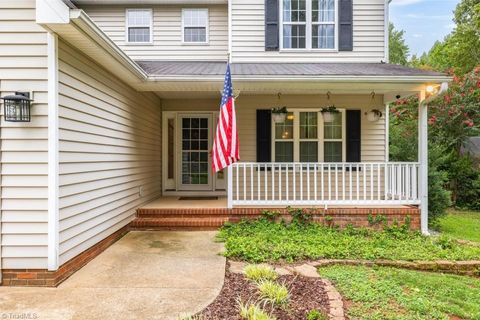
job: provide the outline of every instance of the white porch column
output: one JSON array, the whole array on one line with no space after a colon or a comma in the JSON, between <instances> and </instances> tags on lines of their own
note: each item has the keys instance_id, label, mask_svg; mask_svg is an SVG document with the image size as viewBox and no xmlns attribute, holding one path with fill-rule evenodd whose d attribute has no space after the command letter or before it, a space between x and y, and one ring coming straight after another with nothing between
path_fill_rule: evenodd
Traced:
<instances>
[{"instance_id":1,"label":"white porch column","mask_svg":"<svg viewBox=\"0 0 480 320\"><path fill-rule=\"evenodd\" d=\"M419 198L421 202L420 208L421 212L421 232L428 236L428 164L428 108L427 104L423 103L425 99L425 91L423 90L420 92L418 116L418 160L420 164L419 173Z\"/></svg>"}]
</instances>

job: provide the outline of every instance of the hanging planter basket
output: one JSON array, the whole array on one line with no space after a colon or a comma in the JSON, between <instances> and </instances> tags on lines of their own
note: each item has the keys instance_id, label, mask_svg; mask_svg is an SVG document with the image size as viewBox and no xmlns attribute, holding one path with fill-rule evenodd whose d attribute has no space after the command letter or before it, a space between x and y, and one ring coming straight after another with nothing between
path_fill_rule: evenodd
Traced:
<instances>
[{"instance_id":1,"label":"hanging planter basket","mask_svg":"<svg viewBox=\"0 0 480 320\"><path fill-rule=\"evenodd\" d=\"M340 112L336 109L336 107L332 105L324 108L322 108L320 112L322 113L323 119L325 123L330 123L334 121L335 119L335 115Z\"/></svg>"},{"instance_id":2,"label":"hanging planter basket","mask_svg":"<svg viewBox=\"0 0 480 320\"><path fill-rule=\"evenodd\" d=\"M380 110L374 109L366 113L367 117L367 120L370 122L377 122L382 116L382 112Z\"/></svg>"},{"instance_id":3,"label":"hanging planter basket","mask_svg":"<svg viewBox=\"0 0 480 320\"><path fill-rule=\"evenodd\" d=\"M272 108L272 118L275 123L284 123L286 120L288 112L286 108L287 107L275 107L277 108Z\"/></svg>"}]
</instances>

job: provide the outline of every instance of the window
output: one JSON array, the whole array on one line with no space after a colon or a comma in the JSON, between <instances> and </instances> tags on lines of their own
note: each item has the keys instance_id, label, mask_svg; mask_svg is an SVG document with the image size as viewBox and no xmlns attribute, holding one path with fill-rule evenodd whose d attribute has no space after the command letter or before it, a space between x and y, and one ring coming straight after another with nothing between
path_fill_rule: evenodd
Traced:
<instances>
[{"instance_id":1,"label":"window","mask_svg":"<svg viewBox=\"0 0 480 320\"><path fill-rule=\"evenodd\" d=\"M126 31L127 43L152 43L152 9L126 9Z\"/></svg>"},{"instance_id":2,"label":"window","mask_svg":"<svg viewBox=\"0 0 480 320\"><path fill-rule=\"evenodd\" d=\"M275 162L342 162L345 158L345 113L343 109L334 117L334 121L330 123L325 123L322 118L321 113L317 111L306 111L295 111L288 113L285 123L273 123L273 153Z\"/></svg>"},{"instance_id":3,"label":"window","mask_svg":"<svg viewBox=\"0 0 480 320\"><path fill-rule=\"evenodd\" d=\"M283 49L336 49L336 31L337 9L337 0L282 0L281 10L282 12L282 21L281 36Z\"/></svg>"},{"instance_id":4,"label":"window","mask_svg":"<svg viewBox=\"0 0 480 320\"><path fill-rule=\"evenodd\" d=\"M208 43L208 9L183 9L182 13L183 33L183 43Z\"/></svg>"}]
</instances>

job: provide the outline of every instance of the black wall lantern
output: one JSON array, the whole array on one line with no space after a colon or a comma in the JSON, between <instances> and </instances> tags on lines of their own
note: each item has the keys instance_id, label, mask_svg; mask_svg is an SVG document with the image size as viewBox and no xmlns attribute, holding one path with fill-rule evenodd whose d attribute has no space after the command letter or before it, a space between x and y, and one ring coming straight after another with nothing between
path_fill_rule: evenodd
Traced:
<instances>
[{"instance_id":1,"label":"black wall lantern","mask_svg":"<svg viewBox=\"0 0 480 320\"><path fill-rule=\"evenodd\" d=\"M5 121L14 122L31 122L31 116L30 111L31 103L30 94L27 92L15 92L16 94L7 96L0 98L4 100L4 115Z\"/></svg>"}]
</instances>

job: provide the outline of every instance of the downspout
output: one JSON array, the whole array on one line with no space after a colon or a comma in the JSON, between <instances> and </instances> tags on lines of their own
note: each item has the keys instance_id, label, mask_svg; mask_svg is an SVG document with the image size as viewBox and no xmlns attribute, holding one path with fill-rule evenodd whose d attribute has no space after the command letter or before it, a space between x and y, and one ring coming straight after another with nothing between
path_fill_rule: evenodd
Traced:
<instances>
[{"instance_id":1,"label":"downspout","mask_svg":"<svg viewBox=\"0 0 480 320\"><path fill-rule=\"evenodd\" d=\"M425 235L429 235L428 224L428 146L428 103L432 101L448 89L448 83L445 82L441 84L439 91L426 98L426 90L422 90L420 93L418 117L418 159L420 167L419 168L419 196L420 202L421 224L421 232Z\"/></svg>"},{"instance_id":2,"label":"downspout","mask_svg":"<svg viewBox=\"0 0 480 320\"><path fill-rule=\"evenodd\" d=\"M385 0L384 17L384 23L385 25L384 30L385 34L384 51L384 61L385 63L389 63L389 14L389 5L392 0Z\"/></svg>"}]
</instances>

